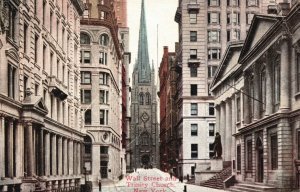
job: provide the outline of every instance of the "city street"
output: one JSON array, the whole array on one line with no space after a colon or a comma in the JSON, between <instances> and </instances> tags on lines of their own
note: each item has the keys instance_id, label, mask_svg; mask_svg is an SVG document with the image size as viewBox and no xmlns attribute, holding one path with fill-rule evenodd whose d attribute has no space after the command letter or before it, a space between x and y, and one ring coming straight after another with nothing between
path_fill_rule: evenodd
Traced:
<instances>
[{"instance_id":1,"label":"city street","mask_svg":"<svg viewBox=\"0 0 300 192\"><path fill-rule=\"evenodd\" d=\"M157 169L137 169L137 171L133 173L129 174L122 180L114 184L113 183L102 186L102 192L183 192L184 188L184 185L186 185L187 191L185 192L219 192L224 190L214 189L182 183L175 177L170 178L170 175ZM94 188L93 192L98 192L99 189Z\"/></svg>"}]
</instances>

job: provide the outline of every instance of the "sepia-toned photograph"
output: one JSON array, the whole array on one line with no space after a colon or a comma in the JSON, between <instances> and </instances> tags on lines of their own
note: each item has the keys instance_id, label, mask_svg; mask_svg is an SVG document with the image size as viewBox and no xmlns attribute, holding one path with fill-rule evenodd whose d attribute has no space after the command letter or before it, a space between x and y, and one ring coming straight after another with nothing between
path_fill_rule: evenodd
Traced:
<instances>
[{"instance_id":1,"label":"sepia-toned photograph","mask_svg":"<svg viewBox=\"0 0 300 192\"><path fill-rule=\"evenodd\" d=\"M300 192L300 0L0 0L0 192L226 192Z\"/></svg>"}]
</instances>

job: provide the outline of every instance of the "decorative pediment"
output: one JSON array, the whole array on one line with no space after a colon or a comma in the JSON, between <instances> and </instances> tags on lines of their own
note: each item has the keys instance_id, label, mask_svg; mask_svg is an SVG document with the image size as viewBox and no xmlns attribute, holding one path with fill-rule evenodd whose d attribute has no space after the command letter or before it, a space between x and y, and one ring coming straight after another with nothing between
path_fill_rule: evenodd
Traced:
<instances>
[{"instance_id":1,"label":"decorative pediment","mask_svg":"<svg viewBox=\"0 0 300 192\"><path fill-rule=\"evenodd\" d=\"M244 41L238 41L236 42L231 42L228 46L223 57L215 74L214 78L212 82L211 87L214 87L219 81L233 72L233 70L237 67L238 63L238 58L239 60L241 50L243 46Z\"/></svg>"},{"instance_id":2,"label":"decorative pediment","mask_svg":"<svg viewBox=\"0 0 300 192\"><path fill-rule=\"evenodd\" d=\"M268 38L267 35L270 30L272 30L273 26L278 22L280 18L283 18L281 16L261 15L255 15L253 19L250 27L243 47L240 56L239 61L241 61L254 47L258 46L258 45L263 39Z\"/></svg>"},{"instance_id":3,"label":"decorative pediment","mask_svg":"<svg viewBox=\"0 0 300 192\"><path fill-rule=\"evenodd\" d=\"M20 60L18 53L18 52L15 48L11 48L5 51L7 57L8 57L16 62L19 62Z\"/></svg>"},{"instance_id":4,"label":"decorative pediment","mask_svg":"<svg viewBox=\"0 0 300 192\"><path fill-rule=\"evenodd\" d=\"M29 95L27 96L26 96L23 102L23 110L25 111L29 111L31 110L35 112L40 113L43 115L46 115L48 112L48 110L42 97L40 96Z\"/></svg>"}]
</instances>

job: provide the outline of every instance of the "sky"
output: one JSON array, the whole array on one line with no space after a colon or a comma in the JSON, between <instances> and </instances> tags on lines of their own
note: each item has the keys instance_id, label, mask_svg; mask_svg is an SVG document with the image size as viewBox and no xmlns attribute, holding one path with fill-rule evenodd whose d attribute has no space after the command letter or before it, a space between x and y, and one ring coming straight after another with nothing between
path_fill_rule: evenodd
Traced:
<instances>
[{"instance_id":1,"label":"sky","mask_svg":"<svg viewBox=\"0 0 300 192\"><path fill-rule=\"evenodd\" d=\"M152 65L152 59L154 62L154 66L156 67L160 65L161 60L163 52L163 46L168 46L170 52L175 52L175 44L178 40L178 24L174 20L174 18L178 3L178 0L145 0L145 8L147 27L148 41L148 45L150 65ZM141 4L142 0L127 0L128 25L130 30L129 42L129 48L132 55L131 60L131 70L134 65L137 58L139 27L140 20ZM158 27L158 65L157 62L157 25Z\"/></svg>"}]
</instances>

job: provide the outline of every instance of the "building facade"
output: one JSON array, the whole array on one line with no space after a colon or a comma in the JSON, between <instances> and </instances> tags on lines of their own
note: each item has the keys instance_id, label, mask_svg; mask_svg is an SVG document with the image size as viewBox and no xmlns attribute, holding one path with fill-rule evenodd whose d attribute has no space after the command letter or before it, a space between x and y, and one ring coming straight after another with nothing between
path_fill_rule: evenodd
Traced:
<instances>
[{"instance_id":1,"label":"building facade","mask_svg":"<svg viewBox=\"0 0 300 192\"><path fill-rule=\"evenodd\" d=\"M5 0L0 2L0 24L1 28L0 37L0 82L0 117L0 178L0 191L9 191L64 190L68 191L75 190L80 190L80 186L82 174L82 147L84 132L81 128L81 121L79 91L80 83L79 52L80 48L79 39L80 24L79 17L83 11L82 1L59 1Z\"/></svg>"},{"instance_id":2,"label":"building facade","mask_svg":"<svg viewBox=\"0 0 300 192\"><path fill-rule=\"evenodd\" d=\"M177 75L175 61L175 52L169 52L168 47L164 47L164 51L162 59L159 70L159 80L160 84L159 88L160 108L160 156L164 158L160 159L161 170L166 171L173 169L174 164L175 164L178 157L178 147L175 141L177 137L177 133L174 129L176 120L175 109L174 110L175 102L174 98L176 87L175 83ZM173 171L176 172L176 170Z\"/></svg>"},{"instance_id":3,"label":"building facade","mask_svg":"<svg viewBox=\"0 0 300 192\"><path fill-rule=\"evenodd\" d=\"M159 167L159 128L157 122L157 107L155 77L154 68L151 69L149 61L147 36L146 25L146 20L144 0L142 0L141 9L141 13L139 37L138 58L133 69L132 80L131 109L131 115L135 117L135 118L131 120L130 131L129 152L130 150L130 165L131 169L142 167L147 167L151 166L155 167Z\"/></svg>"},{"instance_id":4,"label":"building facade","mask_svg":"<svg viewBox=\"0 0 300 192\"><path fill-rule=\"evenodd\" d=\"M225 152L230 155L233 166L233 174L238 181L252 183L258 182L276 187L280 191L292 191L292 189L299 188L299 112L299 102L298 98L299 86L299 73L300 65L299 44L300 30L299 25L300 1L293 1L290 8L290 3L279 3L279 15L270 16L266 15L256 15L253 20L244 44L235 44L230 45L221 63L213 82L211 91L216 95L217 123L217 128L225 138ZM232 134L234 138L230 139Z\"/></svg>"},{"instance_id":5,"label":"building facade","mask_svg":"<svg viewBox=\"0 0 300 192\"><path fill-rule=\"evenodd\" d=\"M178 160L178 174L182 176L194 175L195 165L203 159L210 159L213 155L213 144L214 139L216 118L215 120L214 98L209 91L210 84L220 61L221 57L224 53L228 42L243 39L245 38L253 17L254 13L272 13L273 9L274 1L264 0L248 0L244 1L236 0L229 0L225 1L217 0L179 0L179 4L175 16L175 20L179 26L179 48L176 54L178 66L182 71L181 88L180 99L181 104L177 103L176 106L180 106L178 110L181 114L178 120L178 125L179 136L182 140ZM230 156L225 154L222 158L226 161L230 161Z\"/></svg>"},{"instance_id":6,"label":"building facade","mask_svg":"<svg viewBox=\"0 0 300 192\"><path fill-rule=\"evenodd\" d=\"M93 0L84 1L86 9L81 20L81 34L80 32L81 54L80 64L81 70L81 102L84 125L86 131L85 144L84 165L89 176L89 180L93 182L93 185L98 186L98 181L107 179L112 180L117 180L122 173L122 163L125 159L121 155L122 146L121 142L122 136L122 77L123 61L122 59L123 49L120 44L118 27L116 21L114 11L114 2L107 0L101 1Z\"/></svg>"}]
</instances>

